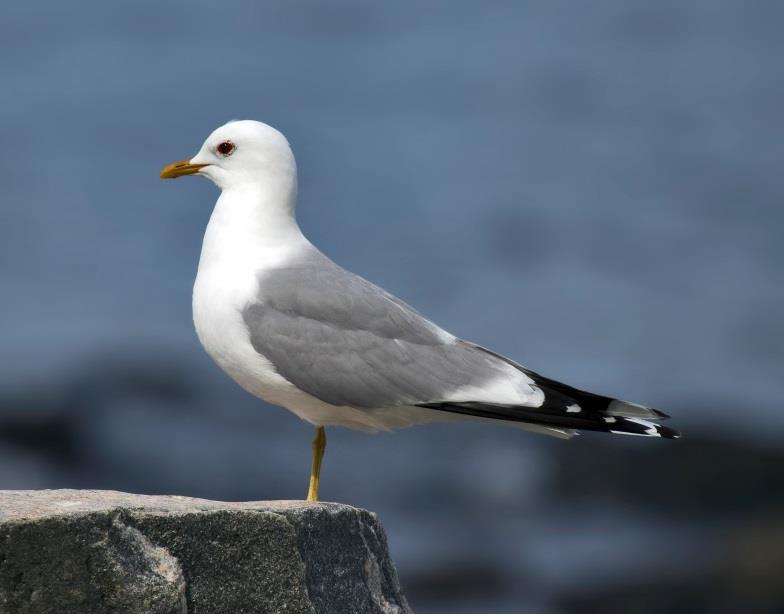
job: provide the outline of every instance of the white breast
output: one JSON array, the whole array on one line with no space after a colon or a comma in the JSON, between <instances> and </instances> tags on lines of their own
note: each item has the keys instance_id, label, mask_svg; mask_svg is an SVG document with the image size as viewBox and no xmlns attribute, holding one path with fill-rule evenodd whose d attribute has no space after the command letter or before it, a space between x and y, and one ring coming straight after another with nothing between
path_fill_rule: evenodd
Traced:
<instances>
[{"instance_id":1,"label":"white breast","mask_svg":"<svg viewBox=\"0 0 784 614\"><path fill-rule=\"evenodd\" d=\"M311 423L317 424L334 423L334 413L340 409L326 404L297 388L278 374L271 363L253 348L243 316L244 308L257 298L258 281L265 271L280 266L309 245L294 221L269 219L261 226L248 216L240 195L224 192L218 201L205 233L198 271L193 291L193 319L197 334L206 351L220 367L248 392L270 403L285 407Z\"/></svg>"},{"instance_id":2,"label":"white breast","mask_svg":"<svg viewBox=\"0 0 784 614\"><path fill-rule=\"evenodd\" d=\"M258 354L251 345L242 313L243 309L256 298L259 276L264 270L278 265L290 255L296 244L278 240L266 242L248 224L247 214L242 199L225 192L217 202L205 233L198 271L193 291L193 318L197 334L203 346L217 364L249 392L273 403L280 403L279 395L292 385L275 373L271 364Z\"/></svg>"}]
</instances>

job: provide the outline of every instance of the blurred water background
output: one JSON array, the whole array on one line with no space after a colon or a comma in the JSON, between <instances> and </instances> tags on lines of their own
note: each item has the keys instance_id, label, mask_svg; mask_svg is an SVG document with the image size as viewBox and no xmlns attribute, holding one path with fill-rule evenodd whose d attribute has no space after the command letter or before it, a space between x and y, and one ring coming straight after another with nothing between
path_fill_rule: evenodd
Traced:
<instances>
[{"instance_id":1,"label":"blurred water background","mask_svg":"<svg viewBox=\"0 0 784 614\"><path fill-rule=\"evenodd\" d=\"M396 293L449 330L579 387L643 402L667 410L686 437L676 442L590 435L567 443L493 426L431 426L375 436L332 429L321 494L379 512L412 607L419 613L518 612L784 612L784 508L782 380L784 359L783 210L784 4L771 1L467 2L97 2L91 2L4 2L0 19L0 348L0 488L102 488L226 499L301 498L305 493L312 429L291 415L249 397L209 362L191 327L190 296L202 234L218 191L204 179L157 180L162 165L194 154L211 129L232 118L257 118L288 134L300 166L300 222L311 239L338 262Z\"/></svg>"}]
</instances>

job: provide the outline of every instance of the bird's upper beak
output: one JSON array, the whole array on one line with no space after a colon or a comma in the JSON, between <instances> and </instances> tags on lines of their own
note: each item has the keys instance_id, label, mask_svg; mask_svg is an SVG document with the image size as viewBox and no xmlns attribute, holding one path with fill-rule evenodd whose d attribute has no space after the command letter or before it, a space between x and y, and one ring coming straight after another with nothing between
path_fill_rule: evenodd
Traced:
<instances>
[{"instance_id":1,"label":"bird's upper beak","mask_svg":"<svg viewBox=\"0 0 784 614\"><path fill-rule=\"evenodd\" d=\"M160 174L160 178L164 179L175 178L186 175L194 174L207 165L205 164L194 164L189 160L182 160L168 165L161 170Z\"/></svg>"}]
</instances>

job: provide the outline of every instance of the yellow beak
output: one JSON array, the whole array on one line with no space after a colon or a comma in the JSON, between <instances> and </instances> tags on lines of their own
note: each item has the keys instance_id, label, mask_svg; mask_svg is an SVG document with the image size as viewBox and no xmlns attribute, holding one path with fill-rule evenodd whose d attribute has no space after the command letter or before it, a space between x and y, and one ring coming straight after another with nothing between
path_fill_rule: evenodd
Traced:
<instances>
[{"instance_id":1,"label":"yellow beak","mask_svg":"<svg viewBox=\"0 0 784 614\"><path fill-rule=\"evenodd\" d=\"M160 178L165 179L175 178L186 175L194 174L207 165L205 164L191 164L189 160L183 160L181 161L175 162L163 168L160 174Z\"/></svg>"}]
</instances>

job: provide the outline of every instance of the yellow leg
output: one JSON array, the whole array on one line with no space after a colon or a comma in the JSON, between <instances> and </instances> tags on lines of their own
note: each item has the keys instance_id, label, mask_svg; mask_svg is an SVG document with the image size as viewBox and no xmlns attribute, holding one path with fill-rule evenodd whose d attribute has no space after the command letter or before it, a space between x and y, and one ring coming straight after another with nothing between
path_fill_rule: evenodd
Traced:
<instances>
[{"instance_id":1,"label":"yellow leg","mask_svg":"<svg viewBox=\"0 0 784 614\"><path fill-rule=\"evenodd\" d=\"M313 455L310 482L307 497L307 501L312 502L318 501L318 496L320 473L322 461L326 446L326 439L325 428L322 426L317 428L315 437L312 443Z\"/></svg>"}]
</instances>

